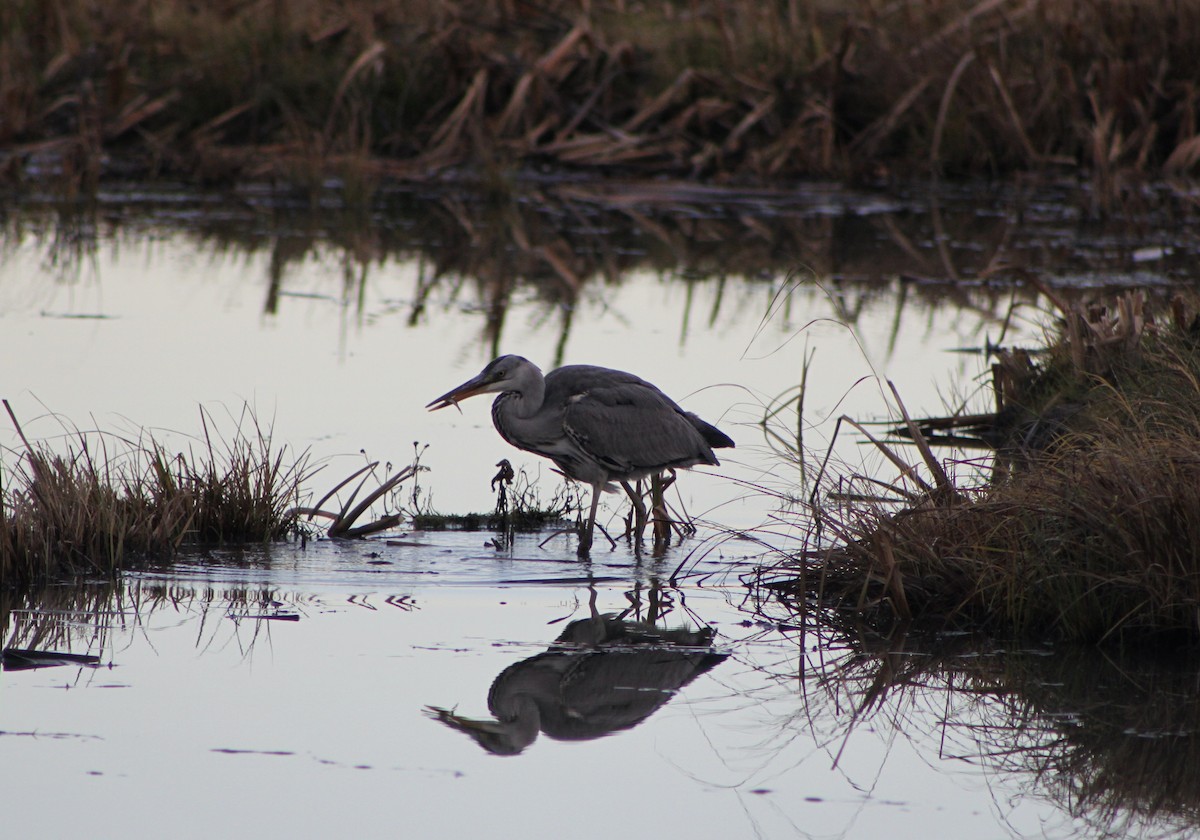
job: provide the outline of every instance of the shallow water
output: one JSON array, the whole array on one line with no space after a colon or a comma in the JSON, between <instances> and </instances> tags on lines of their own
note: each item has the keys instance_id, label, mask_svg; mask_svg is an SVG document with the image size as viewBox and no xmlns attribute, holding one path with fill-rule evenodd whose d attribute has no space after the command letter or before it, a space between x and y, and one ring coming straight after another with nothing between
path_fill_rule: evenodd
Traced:
<instances>
[{"instance_id":1,"label":"shallow water","mask_svg":"<svg viewBox=\"0 0 1200 840\"><path fill-rule=\"evenodd\" d=\"M703 560L676 550L658 561L640 560L619 549L582 566L563 537L543 550L528 536L503 555L481 550L479 534L409 534L408 545L319 543L189 558L173 569L128 574L120 586L43 595L38 611L12 610L17 641L37 631L78 653L98 654L98 667L68 665L2 672L0 783L16 807L5 816L11 836L308 836L517 837L681 834L694 837L1094 836L1146 826L1135 810L1159 808L1148 835L1189 824L1144 791L1160 773L1158 796L1181 784L1177 762L1195 739L1196 701L1132 660L1103 668L1074 650L1000 651L960 644L953 656L898 641L873 653L860 643L777 624L750 608L729 543ZM665 629L666 640L553 646L561 635L581 636L603 613ZM1077 670L1087 670L1092 695L1061 691L1065 710L1047 698ZM1129 709L1171 703L1155 732ZM513 713L522 698L536 700L542 716L533 721ZM670 637L669 631L712 629L711 643ZM457 729L432 717L430 706L465 722ZM686 573L676 587L661 582L682 561ZM476 739L463 730L481 722L493 728ZM1115 814L1079 804L1116 802ZM1124 741L1142 758L1133 767Z\"/></svg>"},{"instance_id":2,"label":"shallow water","mask_svg":"<svg viewBox=\"0 0 1200 840\"><path fill-rule=\"evenodd\" d=\"M479 533L416 533L363 543L314 542L190 555L172 569L131 572L117 584L58 588L0 610L6 645L98 654L99 668L72 664L0 673L0 784L17 807L4 820L12 836L563 836L822 837L1167 835L1188 830L1200 808L1186 789L1197 720L1186 663L1143 672L1144 662L1100 662L1077 652L858 638L830 628L801 632L744 586L765 546L728 535L749 528L775 549L787 548L814 461L831 445L838 466L888 478L895 468L835 426L836 417L895 418L891 380L913 414L937 414L965 397L986 408L985 358L960 350L1036 338L1047 320L1037 295L985 270L1012 260L1034 265L1063 295L1079 285L1173 284L1194 279L1192 233L1097 226L1048 198L935 216L926 197L863 195L816 187L800 195L668 193L608 195L559 184L559 200L490 228L459 195L406 195L404 214L384 207L366 220L292 215L260 194L229 201L150 190L106 196L87 223L10 216L0 266L0 385L28 436L66 445L91 428L135 436L145 426L170 447L199 446L201 406L223 435L235 428L247 402L276 442L324 467L309 483L318 496L369 458L403 464L426 443L417 501L410 483L392 503L458 512L489 509L495 461L509 457L548 499L559 479L497 438L483 399L430 415L424 403L472 375L497 352L518 352L544 364L591 362L637 371L731 434L738 443L718 467L682 475L674 501L700 520L701 533L656 560L634 557L623 544L580 565L569 537L527 536L500 553ZM603 614L715 634L710 643L554 647L571 622L594 641ZM542 710L547 730L597 736L563 740L528 726L496 727L488 691L501 674L494 705L510 717L522 692L570 699ZM569 251L592 256L557 274L546 267L561 234ZM649 653L677 691L631 668ZM800 432L808 463L780 457ZM454 210L459 228L439 228L430 219ZM609 499L602 521L616 526L622 511ZM7 427L0 435L12 458L19 438Z\"/></svg>"}]
</instances>

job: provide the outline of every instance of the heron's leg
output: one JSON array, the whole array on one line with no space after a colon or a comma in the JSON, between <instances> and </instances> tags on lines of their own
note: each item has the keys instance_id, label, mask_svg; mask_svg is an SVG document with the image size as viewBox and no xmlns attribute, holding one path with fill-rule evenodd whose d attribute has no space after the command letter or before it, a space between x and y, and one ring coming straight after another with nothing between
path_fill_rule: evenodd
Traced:
<instances>
[{"instance_id":1,"label":"heron's leg","mask_svg":"<svg viewBox=\"0 0 1200 840\"><path fill-rule=\"evenodd\" d=\"M588 556L592 542L594 528L600 494L603 486L602 484L592 484L592 496L589 516L584 531L580 535L577 553L581 557Z\"/></svg>"},{"instance_id":2,"label":"heron's leg","mask_svg":"<svg viewBox=\"0 0 1200 840\"><path fill-rule=\"evenodd\" d=\"M663 475L659 473L651 476L651 497L653 524L653 542L656 549L667 546L670 542L671 528L671 520L664 501L663 491L671 482L664 482Z\"/></svg>"},{"instance_id":3,"label":"heron's leg","mask_svg":"<svg viewBox=\"0 0 1200 840\"><path fill-rule=\"evenodd\" d=\"M635 486L626 481L621 481L622 486L629 497L634 510L634 523L632 533L635 542L640 541L647 523L647 510L643 501L639 485Z\"/></svg>"}]
</instances>

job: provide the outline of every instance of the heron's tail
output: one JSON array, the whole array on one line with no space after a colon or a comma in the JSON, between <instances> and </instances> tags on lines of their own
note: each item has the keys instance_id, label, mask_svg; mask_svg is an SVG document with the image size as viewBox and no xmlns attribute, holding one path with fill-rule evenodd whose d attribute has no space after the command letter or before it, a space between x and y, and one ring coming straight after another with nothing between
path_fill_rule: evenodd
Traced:
<instances>
[{"instance_id":1,"label":"heron's tail","mask_svg":"<svg viewBox=\"0 0 1200 840\"><path fill-rule=\"evenodd\" d=\"M686 416L711 448L735 448L735 443L731 438L711 424L692 413L688 412Z\"/></svg>"}]
</instances>

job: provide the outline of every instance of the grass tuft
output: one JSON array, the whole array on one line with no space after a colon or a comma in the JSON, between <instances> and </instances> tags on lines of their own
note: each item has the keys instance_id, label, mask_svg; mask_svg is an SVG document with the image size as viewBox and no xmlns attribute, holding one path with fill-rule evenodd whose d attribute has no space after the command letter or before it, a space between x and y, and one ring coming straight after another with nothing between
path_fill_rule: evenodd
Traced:
<instances>
[{"instance_id":1,"label":"grass tuft","mask_svg":"<svg viewBox=\"0 0 1200 840\"><path fill-rule=\"evenodd\" d=\"M305 455L292 459L284 447L277 447L247 407L232 434L224 438L215 431L211 416L202 410L203 434L196 451L171 455L147 433L134 440L107 433L69 429L62 448L28 441L9 403L2 402L21 441L21 448L0 462L0 589L27 586L42 581L82 575L110 576L138 557L169 556L183 543L259 542L281 538L296 526L296 501L302 482L311 474Z\"/></svg>"},{"instance_id":2,"label":"grass tuft","mask_svg":"<svg viewBox=\"0 0 1200 840\"><path fill-rule=\"evenodd\" d=\"M1200 640L1200 331L1200 317L1179 297L1159 315L1152 314L1140 294L1127 294L1110 307L1062 305L1061 333L1037 362L1022 351L1001 351L993 372L997 411L989 415L916 421L894 431L918 444L919 463L906 462L895 443L875 441L900 467L901 476L884 494L900 503L882 501L868 479L855 476L833 479L841 495L821 494L806 552L774 568L763 585L801 613L815 605L845 619L888 625L900 621L978 629L1020 637L1047 637L1089 642L1159 639ZM929 441L935 428L940 435L957 419L962 433L997 447L990 462L963 458L943 464L933 456Z\"/></svg>"}]
</instances>

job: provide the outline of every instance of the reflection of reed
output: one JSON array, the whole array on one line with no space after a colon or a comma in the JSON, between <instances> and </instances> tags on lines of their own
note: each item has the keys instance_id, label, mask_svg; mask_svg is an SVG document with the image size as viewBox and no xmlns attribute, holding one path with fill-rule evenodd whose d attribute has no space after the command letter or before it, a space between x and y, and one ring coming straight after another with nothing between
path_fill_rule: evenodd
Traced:
<instances>
[{"instance_id":1,"label":"reflection of reed","mask_svg":"<svg viewBox=\"0 0 1200 840\"><path fill-rule=\"evenodd\" d=\"M4 642L4 666L7 670L16 662L7 655L11 650L50 652L75 656L96 656L107 647L110 626L124 617L118 607L120 584L110 582L92 584L58 585L39 590L13 590L0 588L0 637ZM69 664L69 659L64 658L61 664Z\"/></svg>"},{"instance_id":2,"label":"reflection of reed","mask_svg":"<svg viewBox=\"0 0 1200 840\"><path fill-rule=\"evenodd\" d=\"M108 206L101 203L65 220L31 206L7 218L4 235L10 244L41 235L49 263L65 274L95 256L96 239L110 229L108 218L119 218L125 236L160 236L164 229L195 237L205 250L217 254L265 254L268 264L264 311L276 314L285 295L312 293L288 288L296 267L314 260L340 263L342 288L336 297L349 309L361 308L374 265L415 260L420 266L414 290L399 303L411 325L427 317L435 305L481 313L484 340L498 356L508 309L514 299L533 298L565 341L580 294L590 286L618 284L632 272L653 273L689 283L740 276L773 283L789 275L817 278L827 293L837 319L850 324L885 284L904 280L898 306L947 302L993 315L1011 303L1005 285L1020 282L1019 269L1061 274L1085 273L1090 284L1106 274L1146 271L1138 255L1157 244L1162 252L1151 266L1162 277L1191 276L1184 225L1159 226L1149 217L1136 225L1080 221L1070 208L1081 199L1054 195L1062 216L1049 216L1040 197L978 195L967 192L894 198L815 185L792 189L721 188L678 182L497 182L478 192L452 187L382 193L371 216L336 207L288 204L278 197L247 193L243 203L215 207L201 195L141 192L140 203ZM1157 240L1144 234L1146 228L1176 231ZM696 314L711 324L720 313L715 311ZM739 305L717 294L717 307Z\"/></svg>"},{"instance_id":3,"label":"reflection of reed","mask_svg":"<svg viewBox=\"0 0 1200 840\"><path fill-rule=\"evenodd\" d=\"M1154 655L1144 649L1121 654L1082 647L1007 650L985 640L965 636L917 638L899 633L890 638L859 635L843 624L840 630L813 630L829 648L844 653L828 655L804 674L805 725L827 733L832 723L840 729L842 751L860 728L871 729L883 724L909 734L937 732L939 756L1013 774L1014 781L1089 826L1089 836L1189 836L1200 827L1200 700L1195 691L1200 663L1177 653Z\"/></svg>"},{"instance_id":4,"label":"reflection of reed","mask_svg":"<svg viewBox=\"0 0 1200 840\"><path fill-rule=\"evenodd\" d=\"M183 616L198 623L195 645L202 650L212 644L223 625L215 619L232 618L232 631L247 654L273 621L298 621L311 597L282 593L270 587L199 587L186 583L133 582L81 583L18 591L0 589L0 636L4 641L4 649L49 654L63 654L60 664L92 664L76 660L81 655L111 663L116 636L123 636L136 627L146 628L151 619L168 615ZM54 656L42 655L39 662L51 665ZM406 610L412 606L402 600L392 604ZM249 626L249 636L242 632L243 625Z\"/></svg>"},{"instance_id":5,"label":"reflection of reed","mask_svg":"<svg viewBox=\"0 0 1200 840\"><path fill-rule=\"evenodd\" d=\"M1200 667L1192 657L1142 652L1118 655L1082 648L1065 650L1054 656L1020 655L1007 657L1008 684L1021 702L1011 712L1014 723L1025 718L1038 721L1048 730L1042 751L1020 756L1019 767L1045 780L1053 799L1109 836L1190 835L1200 828L1200 700L1195 693Z\"/></svg>"}]
</instances>

